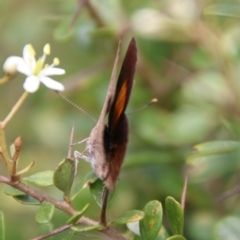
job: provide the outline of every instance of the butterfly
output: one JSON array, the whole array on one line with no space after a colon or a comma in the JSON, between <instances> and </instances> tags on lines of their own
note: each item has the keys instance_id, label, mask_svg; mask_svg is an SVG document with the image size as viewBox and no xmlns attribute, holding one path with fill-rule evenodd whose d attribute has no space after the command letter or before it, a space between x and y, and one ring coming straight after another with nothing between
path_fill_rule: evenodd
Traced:
<instances>
[{"instance_id":1,"label":"butterfly","mask_svg":"<svg viewBox=\"0 0 240 240\"><path fill-rule=\"evenodd\" d=\"M137 48L135 39L132 38L127 49L118 78L116 79L118 65L120 52L120 41L119 43L117 53L114 64L110 82L104 104L99 118L94 128L93 128L87 141L86 148L89 156L83 158L90 163L98 178L104 181L106 187L103 193L101 220L102 225L106 225L106 219L105 215L108 195L109 190L113 190L118 179L121 167L125 156L128 139L128 121L125 112L131 93L136 68L137 56ZM105 125L105 119L108 114L108 123Z\"/></svg>"},{"instance_id":2,"label":"butterfly","mask_svg":"<svg viewBox=\"0 0 240 240\"><path fill-rule=\"evenodd\" d=\"M133 83L134 75L136 67L137 57L137 51L136 42L133 37L129 45L124 59L117 82L116 79L117 66L119 61L120 43L119 45L110 82L104 104L99 118L95 126L92 130L89 138L87 142L87 149L89 157L89 161L98 177L105 182L106 187L110 190L113 190L116 182L119 176L120 170L126 150L128 138L128 123L125 110L128 103ZM105 119L108 113L108 125L105 124Z\"/></svg>"}]
</instances>

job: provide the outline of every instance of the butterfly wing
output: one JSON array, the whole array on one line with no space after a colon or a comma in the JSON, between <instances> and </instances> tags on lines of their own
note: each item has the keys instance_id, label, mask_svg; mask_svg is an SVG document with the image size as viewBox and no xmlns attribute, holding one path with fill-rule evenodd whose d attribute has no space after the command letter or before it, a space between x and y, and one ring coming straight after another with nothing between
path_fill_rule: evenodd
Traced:
<instances>
[{"instance_id":1,"label":"butterfly wing","mask_svg":"<svg viewBox=\"0 0 240 240\"><path fill-rule=\"evenodd\" d=\"M105 131L105 147L107 158L109 165L109 172L106 180L105 181L106 185L109 189L113 189L116 181L117 181L126 150L127 143L128 139L128 125L127 118L124 112L128 103L133 83L134 75L136 67L137 57L137 51L136 42L134 38L132 38L126 53L118 79L114 97L113 101L110 107L109 115L108 120L108 128L106 133Z\"/></svg>"},{"instance_id":2,"label":"butterfly wing","mask_svg":"<svg viewBox=\"0 0 240 240\"><path fill-rule=\"evenodd\" d=\"M95 126L92 130L90 134L89 139L87 142L87 149L89 157L89 161L91 164L96 174L99 178L103 180L106 179L109 171L109 165L107 161L106 160L106 153L104 145L104 134L106 126L105 125L105 118L109 110L109 106L111 105L114 98L115 91L116 87L116 81L117 69L119 60L120 48L120 40L119 43L117 52L111 77L110 83L108 89L103 107L99 118L96 125Z\"/></svg>"}]
</instances>

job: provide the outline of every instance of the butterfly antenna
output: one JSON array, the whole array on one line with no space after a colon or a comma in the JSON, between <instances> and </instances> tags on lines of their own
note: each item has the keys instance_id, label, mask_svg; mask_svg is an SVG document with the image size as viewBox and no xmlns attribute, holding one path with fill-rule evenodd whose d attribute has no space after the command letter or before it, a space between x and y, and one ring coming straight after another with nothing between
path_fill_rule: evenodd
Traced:
<instances>
[{"instance_id":1,"label":"butterfly antenna","mask_svg":"<svg viewBox=\"0 0 240 240\"><path fill-rule=\"evenodd\" d=\"M97 121L83 109L76 104L71 101L66 97L59 92L57 91L55 91L56 93L66 101L79 110L89 117L95 122Z\"/></svg>"},{"instance_id":2,"label":"butterfly antenna","mask_svg":"<svg viewBox=\"0 0 240 240\"><path fill-rule=\"evenodd\" d=\"M155 98L153 99L145 105L139 108L128 113L126 114L129 115L130 115L140 111L153 104L159 101L157 100L159 99Z\"/></svg>"},{"instance_id":3,"label":"butterfly antenna","mask_svg":"<svg viewBox=\"0 0 240 240\"><path fill-rule=\"evenodd\" d=\"M219 202L224 200L230 197L239 193L240 191L240 185L236 186L235 188L231 189L226 192L222 194L216 198L216 202Z\"/></svg>"}]
</instances>

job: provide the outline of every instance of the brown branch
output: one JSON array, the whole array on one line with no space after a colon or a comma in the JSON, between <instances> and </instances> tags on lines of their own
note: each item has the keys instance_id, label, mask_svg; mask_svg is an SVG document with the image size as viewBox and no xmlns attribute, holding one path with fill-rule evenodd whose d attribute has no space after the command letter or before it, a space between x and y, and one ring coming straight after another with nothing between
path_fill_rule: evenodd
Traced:
<instances>
[{"instance_id":1,"label":"brown branch","mask_svg":"<svg viewBox=\"0 0 240 240\"><path fill-rule=\"evenodd\" d=\"M70 204L64 201L57 200L51 197L32 188L20 182L15 183L13 182L8 178L4 176L0 175L0 182L4 183L17 189L36 199L40 202L47 201L45 202L50 202L57 208L72 216L73 215L75 215L78 211L73 208ZM112 239L119 240L128 240L120 234L115 230L111 228L107 228L103 230L100 232L106 235ZM83 216L78 220L78 224L93 225L98 225L99 223L93 220Z\"/></svg>"},{"instance_id":2,"label":"brown branch","mask_svg":"<svg viewBox=\"0 0 240 240\"><path fill-rule=\"evenodd\" d=\"M68 31L70 32L73 26L77 20L77 19L79 16L83 8L88 0L79 0L78 2L78 6L76 11L73 16L70 24L69 27Z\"/></svg>"},{"instance_id":3,"label":"brown branch","mask_svg":"<svg viewBox=\"0 0 240 240\"><path fill-rule=\"evenodd\" d=\"M89 13L93 19L94 19L98 26L99 27L105 27L106 25L104 21L100 15L96 10L91 4L89 0L87 1L86 2L86 6L89 12Z\"/></svg>"},{"instance_id":4,"label":"brown branch","mask_svg":"<svg viewBox=\"0 0 240 240\"><path fill-rule=\"evenodd\" d=\"M48 233L32 239L30 240L40 240L45 239L51 236L56 235L59 233L60 233L69 229L72 225L73 224L68 224L70 225L65 225L58 228Z\"/></svg>"},{"instance_id":5,"label":"brown branch","mask_svg":"<svg viewBox=\"0 0 240 240\"><path fill-rule=\"evenodd\" d=\"M215 201L217 202L217 203L226 199L230 197L239 193L240 191L240 187L239 185L237 186L232 189L231 189L217 197Z\"/></svg>"},{"instance_id":6,"label":"brown branch","mask_svg":"<svg viewBox=\"0 0 240 240\"><path fill-rule=\"evenodd\" d=\"M181 205L184 212L185 206L186 196L187 192L188 180L188 174L186 173L184 181L184 185L181 197Z\"/></svg>"},{"instance_id":7,"label":"brown branch","mask_svg":"<svg viewBox=\"0 0 240 240\"><path fill-rule=\"evenodd\" d=\"M45 194L41 193L30 187L20 182L13 182L9 179L1 175L0 176L0 182L2 182L19 190L36 199L40 202L46 201L47 202L51 202L57 208L65 212L70 215L73 215L77 213L77 211L68 203L67 203L64 201L57 200Z\"/></svg>"}]
</instances>

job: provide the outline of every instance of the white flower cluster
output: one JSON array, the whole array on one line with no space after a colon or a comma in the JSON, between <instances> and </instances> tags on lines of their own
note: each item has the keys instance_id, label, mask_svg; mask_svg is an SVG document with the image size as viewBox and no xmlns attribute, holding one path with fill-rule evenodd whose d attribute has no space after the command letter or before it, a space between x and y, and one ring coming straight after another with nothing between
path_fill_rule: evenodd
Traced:
<instances>
[{"instance_id":1,"label":"white flower cluster","mask_svg":"<svg viewBox=\"0 0 240 240\"><path fill-rule=\"evenodd\" d=\"M46 44L43 49L43 56L36 61L35 52L31 44L29 44L24 47L23 52L23 57L11 56L7 58L3 66L3 71L4 69L5 74L10 76L15 74L15 73L19 72L27 76L23 85L24 89L28 92L33 93L37 91L39 87L41 82L47 87L54 90L60 91L64 91L64 86L60 83L48 77L48 76L65 74L65 70L60 68L55 68L59 63L59 61L56 57L51 65L44 65L46 56L50 54L50 45Z\"/></svg>"}]
</instances>

